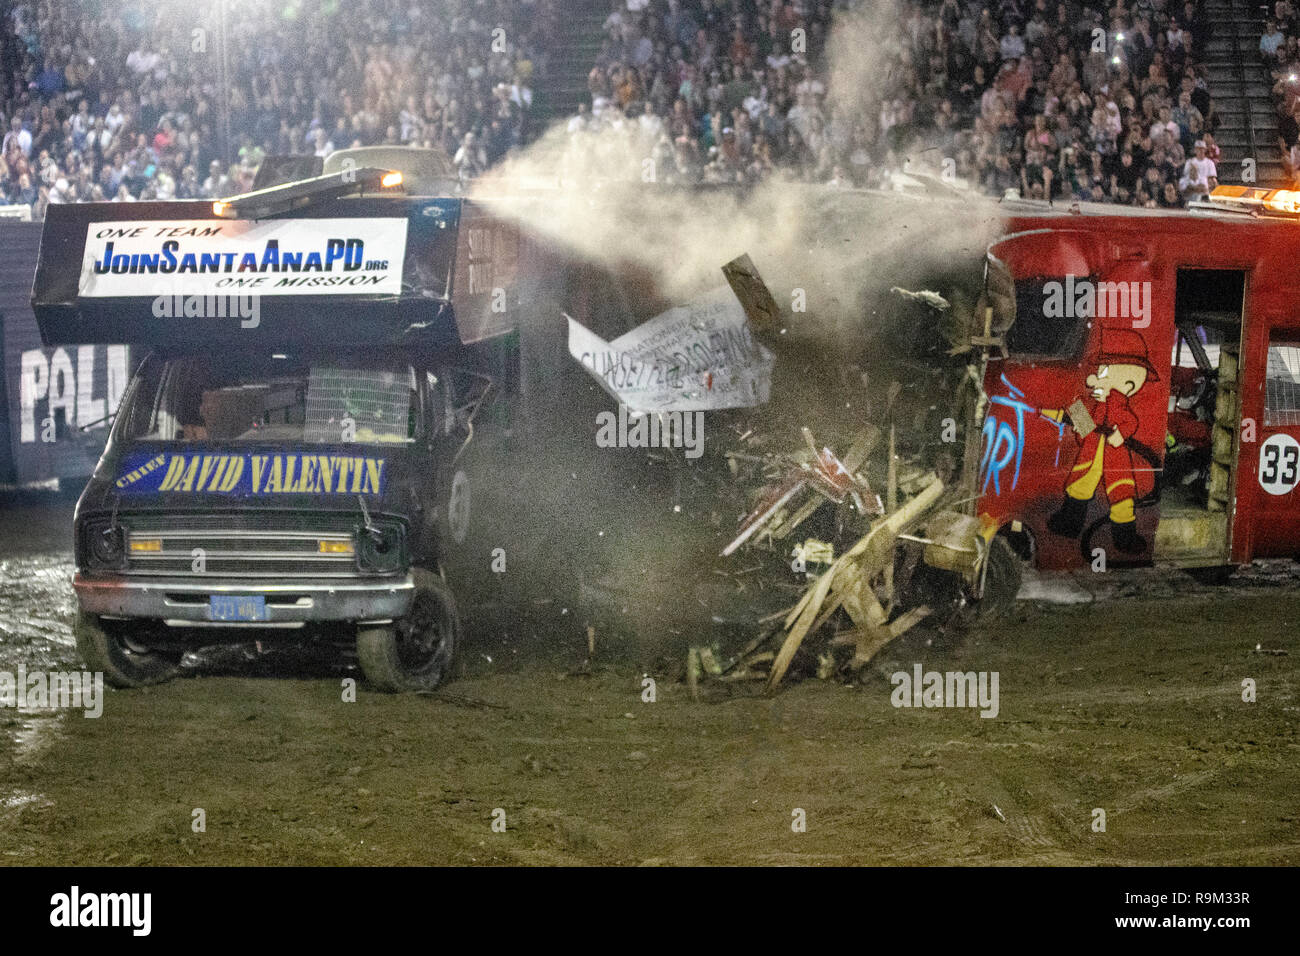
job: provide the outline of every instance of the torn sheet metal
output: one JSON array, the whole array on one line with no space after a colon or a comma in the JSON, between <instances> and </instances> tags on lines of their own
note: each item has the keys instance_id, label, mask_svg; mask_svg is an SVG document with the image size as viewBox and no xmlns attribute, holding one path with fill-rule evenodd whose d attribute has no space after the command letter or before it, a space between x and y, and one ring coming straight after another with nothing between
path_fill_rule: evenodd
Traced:
<instances>
[{"instance_id":1,"label":"torn sheet metal","mask_svg":"<svg viewBox=\"0 0 1300 956\"><path fill-rule=\"evenodd\" d=\"M583 364L609 394L634 412L700 411L757 406L768 402L774 354L755 339L744 309L729 287L722 286L691 304L666 311L608 343L568 315L570 355Z\"/></svg>"}]
</instances>

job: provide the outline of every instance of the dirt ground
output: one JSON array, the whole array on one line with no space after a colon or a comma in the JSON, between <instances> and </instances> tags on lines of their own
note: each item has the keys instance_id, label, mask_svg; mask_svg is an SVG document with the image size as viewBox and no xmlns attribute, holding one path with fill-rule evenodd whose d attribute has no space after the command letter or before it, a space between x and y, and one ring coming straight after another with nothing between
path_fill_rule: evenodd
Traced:
<instances>
[{"instance_id":1,"label":"dirt ground","mask_svg":"<svg viewBox=\"0 0 1300 956\"><path fill-rule=\"evenodd\" d=\"M382 696L360 687L355 704L343 701L344 671L303 655L271 655L254 663L220 660L166 686L108 694L99 720L73 712L0 712L0 861L10 864L1299 864L1300 860L1300 587L1289 572L1263 568L1220 590L1148 573L1111 573L1089 604L1055 605L1022 601L1013 617L941 644L922 626L894 644L855 686L806 679L767 699L754 686L709 687L697 703L657 655L601 648L587 665L585 643L562 642L540 654L508 641L466 648L464 674L434 696ZM7 495L0 503L0 670L78 667L71 640L70 503L41 495ZM987 720L974 709L894 708L889 676L919 662L927 670L998 671L1001 712ZM1241 701L1245 678L1257 682L1257 702ZM196 808L206 811L206 833L191 829ZM654 703L643 700L646 675L656 679ZM1106 832L1093 831L1095 808L1106 811Z\"/></svg>"}]
</instances>

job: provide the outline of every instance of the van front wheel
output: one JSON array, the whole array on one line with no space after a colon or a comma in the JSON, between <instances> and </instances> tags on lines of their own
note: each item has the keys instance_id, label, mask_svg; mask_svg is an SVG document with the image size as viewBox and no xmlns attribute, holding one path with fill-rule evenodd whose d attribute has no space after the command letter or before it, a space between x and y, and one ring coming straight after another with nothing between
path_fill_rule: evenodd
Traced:
<instances>
[{"instance_id":1,"label":"van front wheel","mask_svg":"<svg viewBox=\"0 0 1300 956\"><path fill-rule=\"evenodd\" d=\"M983 594L978 613L978 617L990 619L1009 615L1015 607L1016 597L1022 584L1023 562L1005 536L1000 534L990 540L984 581Z\"/></svg>"},{"instance_id":2,"label":"van front wheel","mask_svg":"<svg viewBox=\"0 0 1300 956\"><path fill-rule=\"evenodd\" d=\"M375 689L386 692L432 690L438 686L447 674L460 636L461 624L453 594L441 577L418 568L414 573L416 588L411 607L405 617L391 625L359 628L357 636L357 651L359 664L366 679Z\"/></svg>"},{"instance_id":3,"label":"van front wheel","mask_svg":"<svg viewBox=\"0 0 1300 956\"><path fill-rule=\"evenodd\" d=\"M102 672L107 683L117 688L131 688L167 682L175 677L179 671L180 655L153 648L133 640L128 633L129 622L119 621L101 621L98 616L79 611L73 628L76 645L83 660L92 672Z\"/></svg>"}]
</instances>

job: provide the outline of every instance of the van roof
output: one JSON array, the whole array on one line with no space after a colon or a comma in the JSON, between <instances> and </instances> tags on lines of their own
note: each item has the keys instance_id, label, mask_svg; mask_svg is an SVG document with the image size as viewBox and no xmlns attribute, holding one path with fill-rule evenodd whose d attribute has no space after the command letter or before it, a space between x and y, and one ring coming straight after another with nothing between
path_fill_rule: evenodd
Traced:
<instances>
[{"instance_id":1,"label":"van roof","mask_svg":"<svg viewBox=\"0 0 1300 956\"><path fill-rule=\"evenodd\" d=\"M465 200L367 196L328 199L283 215L254 220L217 218L209 201L94 203L50 206L44 226L32 294L33 307L45 344L120 343L183 348L195 344L292 348L323 341L342 347L412 341L437 343L486 337L474 317L479 303L454 288ZM235 316L230 308L245 309L256 299L257 318ZM458 311L473 328L459 328Z\"/></svg>"}]
</instances>

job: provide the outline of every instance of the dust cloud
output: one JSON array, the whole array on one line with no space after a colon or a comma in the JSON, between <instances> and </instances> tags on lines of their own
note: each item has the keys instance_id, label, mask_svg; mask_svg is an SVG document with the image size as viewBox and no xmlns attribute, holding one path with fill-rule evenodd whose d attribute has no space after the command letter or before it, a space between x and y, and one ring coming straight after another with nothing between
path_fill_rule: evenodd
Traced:
<instances>
[{"instance_id":1,"label":"dust cloud","mask_svg":"<svg viewBox=\"0 0 1300 956\"><path fill-rule=\"evenodd\" d=\"M800 323L839 326L862 308L862 289L873 285L923 288L939 272L961 265L977 270L998 226L997 206L988 199L940 181L938 152L924 149L908 159L908 171L933 170L934 177L895 175L893 191L844 189L800 182L777 173L752 186L675 187L663 184L672 158L654 150L655 142L636 118L607 114L592 128L572 132L558 123L530 147L499 165L476 183L470 197L511 204L528 229L615 273L632 266L655 278L665 298L680 302L720 284L719 268L734 257L748 252L786 313L800 290L808 308ZM839 13L827 43L829 73L824 111L830 116L859 116L878 107L877 85L888 63L882 21L887 14L874 3L854 13Z\"/></svg>"},{"instance_id":2,"label":"dust cloud","mask_svg":"<svg viewBox=\"0 0 1300 956\"><path fill-rule=\"evenodd\" d=\"M629 629L643 645L668 645L710 632L734 594L718 595L716 576L705 573L745 512L748 489L732 483L721 454L752 426L767 445L745 444L747 452L801 447L800 426L841 451L860 428L894 402L896 381L911 382L922 417L935 398L915 368L879 368L878 359L913 351L899 346L921 338L946 352L947 346L927 323L926 309L888 291L893 287L936 290L954 303L975 304L985 250L1000 225L997 204L940 181L936 161L933 176L898 176L890 190L856 190L802 182L778 173L748 185L672 185L672 154L634 118L610 112L583 130L557 124L535 143L476 181L469 198L500 205L544 242L606 270L616 284L623 275L650 279L661 302L633 301L623 329L649 319L665 302L679 305L723 284L722 265L747 252L782 311L785 324L769 402L760 408L710 416L705 463L690 470L674 459L659 466L605 457L599 470L590 467L592 425L568 392L563 412L575 425L571 450L551 443L537 453L555 475L584 474L584 507L557 514L550 534L563 533L562 553L581 556L595 570L590 579L618 594L615 630ZM831 65L824 109L848 116L872 115L880 98L872 92L886 58L879 19L862 15L840 18L828 39ZM751 592L733 610L746 619L758 606ZM568 486L554 491L564 501L575 495Z\"/></svg>"}]
</instances>

